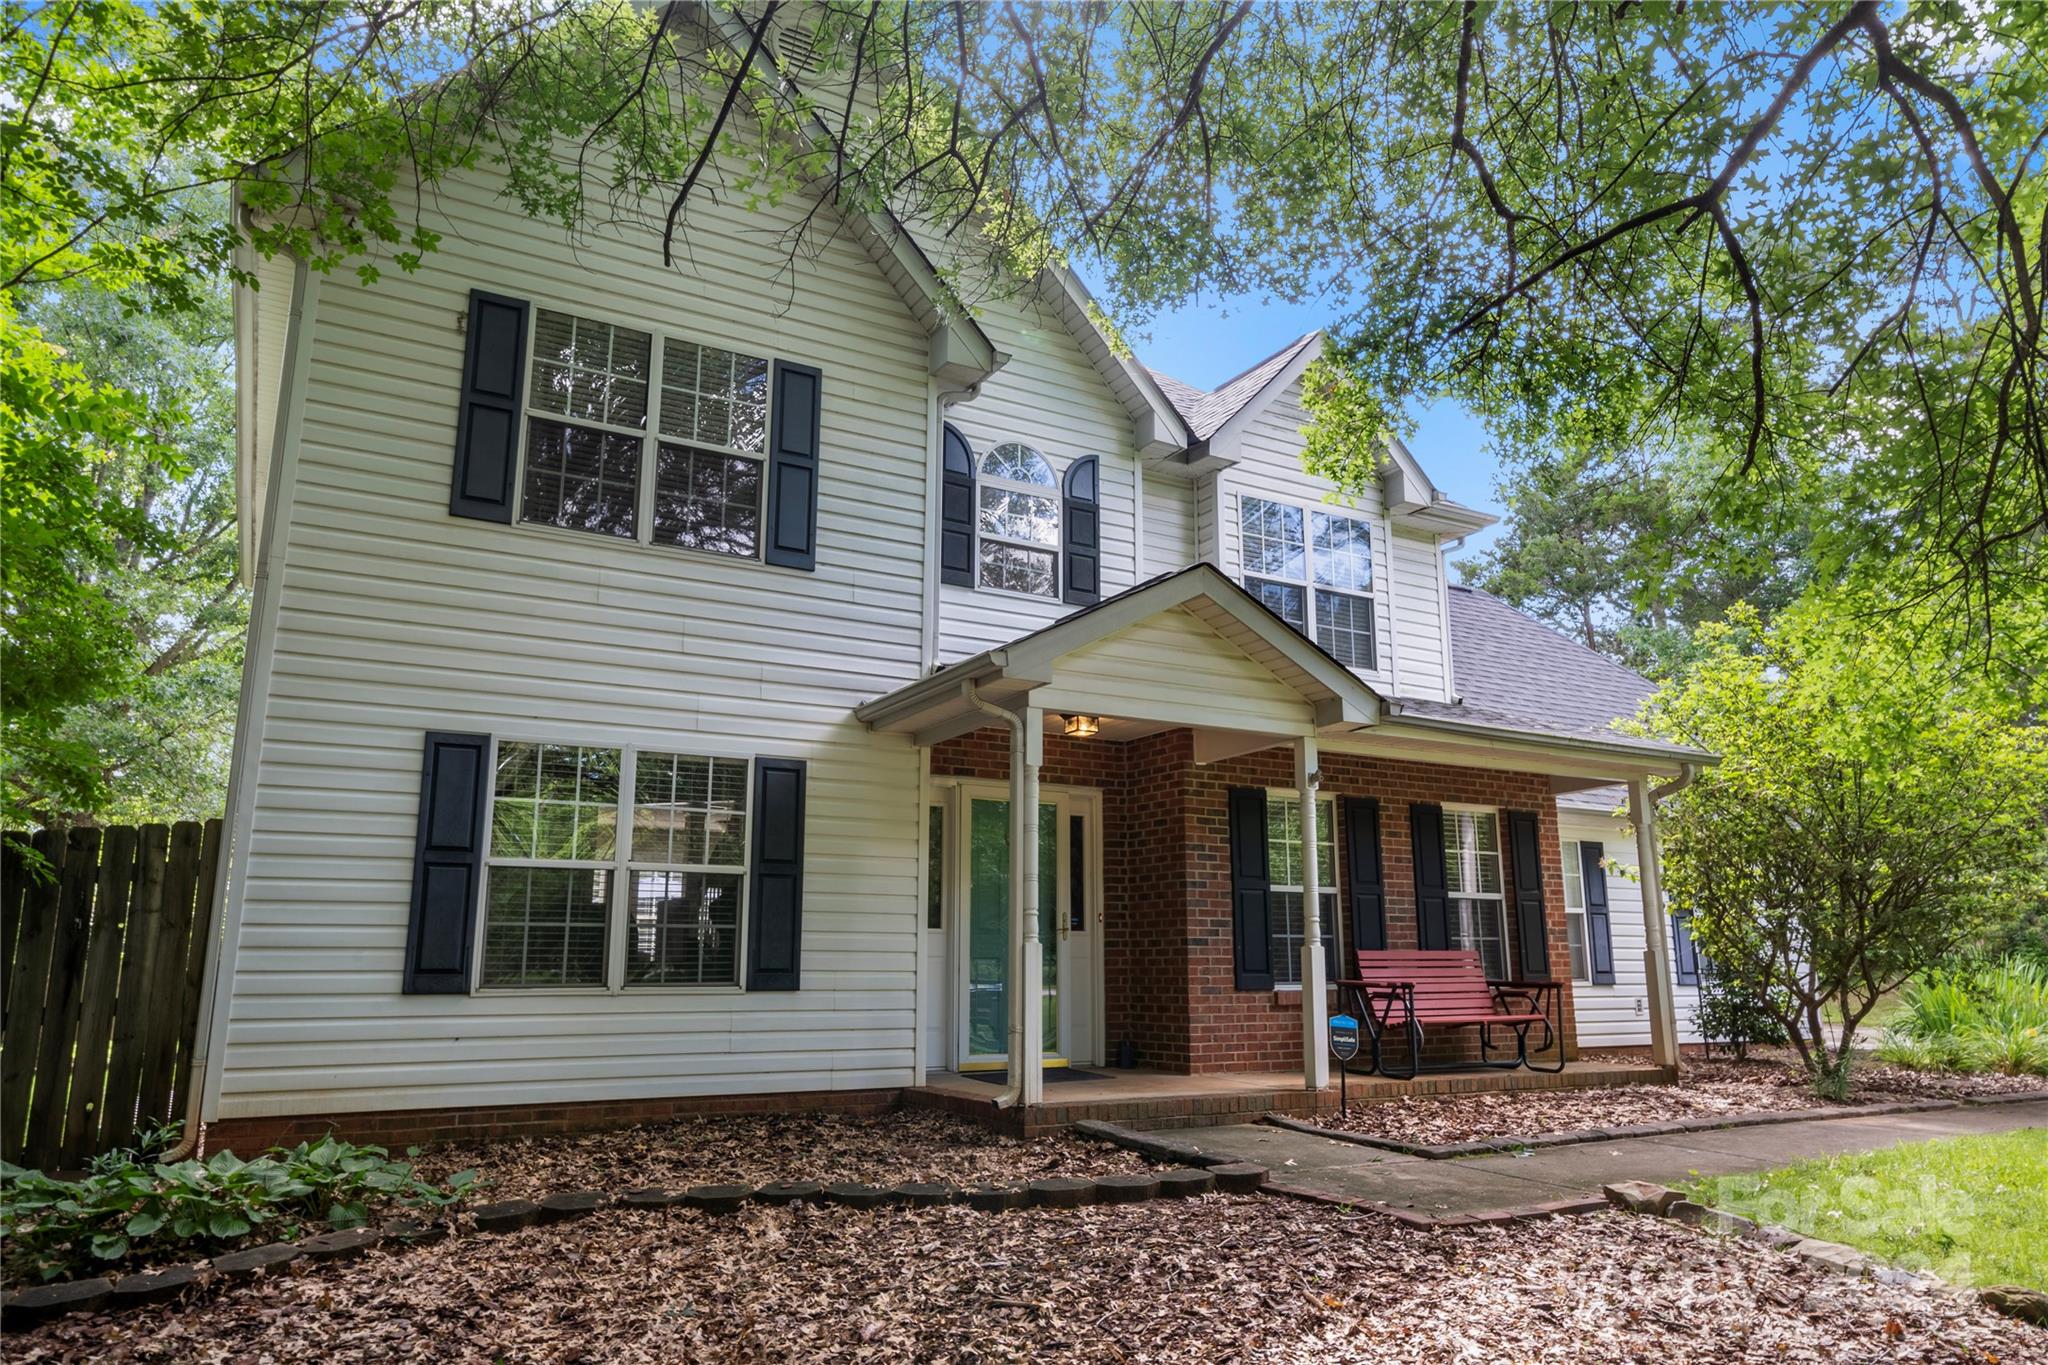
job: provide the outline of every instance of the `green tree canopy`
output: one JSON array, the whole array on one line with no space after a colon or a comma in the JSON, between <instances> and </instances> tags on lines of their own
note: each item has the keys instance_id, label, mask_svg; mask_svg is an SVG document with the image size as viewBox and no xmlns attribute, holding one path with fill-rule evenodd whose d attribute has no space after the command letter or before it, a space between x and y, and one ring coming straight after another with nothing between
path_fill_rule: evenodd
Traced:
<instances>
[{"instance_id":1,"label":"green tree canopy","mask_svg":"<svg viewBox=\"0 0 2048 1365\"><path fill-rule=\"evenodd\" d=\"M1838 1076L1869 1010L1907 978L2036 906L2048 877L2048 733L2027 721L2043 699L2038 652L2048 645L2048 616L2001 621L1999 635L2020 653L1997 661L1993 676L1960 680L1933 642L1939 638L1923 612L1872 613L1867 605L1816 593L1765 624L1746 606L1699 630L1700 657L1684 677L1659 689L1645 717L1650 731L1722 756L1670 803L1664 830L1666 888L1674 913L1691 913L1693 934L1712 963L1758 995L1819 1078ZM1822 1023L1830 1012L1841 1027L1831 1040Z\"/></svg>"}]
</instances>

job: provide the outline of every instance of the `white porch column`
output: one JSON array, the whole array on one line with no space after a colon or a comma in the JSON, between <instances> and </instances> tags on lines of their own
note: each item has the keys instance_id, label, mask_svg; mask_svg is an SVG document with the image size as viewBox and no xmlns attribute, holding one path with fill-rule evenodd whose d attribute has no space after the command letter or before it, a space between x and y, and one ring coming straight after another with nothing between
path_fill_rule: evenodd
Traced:
<instances>
[{"instance_id":1,"label":"white porch column","mask_svg":"<svg viewBox=\"0 0 2048 1365\"><path fill-rule=\"evenodd\" d=\"M1306 1090L1319 1091L1329 1083L1329 1062L1327 1010L1327 982L1320 910L1317 797L1320 779L1318 750L1315 738L1306 737L1296 741L1296 785L1300 796L1303 849L1303 936L1300 968L1303 1039L1303 1077Z\"/></svg>"},{"instance_id":2,"label":"white porch column","mask_svg":"<svg viewBox=\"0 0 2048 1365\"><path fill-rule=\"evenodd\" d=\"M1636 777L1629 782L1629 809L1636 836L1640 884L1646 936L1645 966L1654 1063L1661 1066L1676 1066L1678 1051L1670 951L1666 928L1667 919L1661 885L1660 849L1656 829L1656 816L1647 778Z\"/></svg>"},{"instance_id":3,"label":"white porch column","mask_svg":"<svg viewBox=\"0 0 2048 1365\"><path fill-rule=\"evenodd\" d=\"M1022 744L1013 746L1011 796L1011 913L1012 941L1010 1013L1011 1035L1008 1059L1013 1084L1019 1084L1018 1102L1028 1107L1043 1103L1043 965L1039 918L1039 773L1043 757L1043 708L1028 706L1022 710Z\"/></svg>"}]
</instances>

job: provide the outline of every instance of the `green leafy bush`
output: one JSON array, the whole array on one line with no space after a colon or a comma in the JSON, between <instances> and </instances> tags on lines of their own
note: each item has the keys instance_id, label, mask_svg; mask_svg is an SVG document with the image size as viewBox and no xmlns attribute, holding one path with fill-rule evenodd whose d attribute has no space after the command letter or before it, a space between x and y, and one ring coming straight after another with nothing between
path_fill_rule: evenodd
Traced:
<instances>
[{"instance_id":1,"label":"green leafy bush","mask_svg":"<svg viewBox=\"0 0 2048 1365\"><path fill-rule=\"evenodd\" d=\"M1996 961L1934 970L1912 980L1903 991L1900 1010L1877 1051L1884 1060L1919 1069L2048 1075L2048 965L2017 955Z\"/></svg>"},{"instance_id":2,"label":"green leafy bush","mask_svg":"<svg viewBox=\"0 0 2048 1365\"><path fill-rule=\"evenodd\" d=\"M10 1279L52 1279L95 1262L117 1262L140 1252L155 1256L187 1246L211 1251L238 1242L260 1229L288 1238L309 1220L340 1228L362 1225L377 1204L440 1207L457 1201L475 1182L475 1171L461 1172L443 1186L418 1180L410 1163L392 1159L383 1147L353 1145L330 1137L288 1149L276 1148L246 1163L227 1150L201 1160L167 1163L149 1160L133 1149L98 1158L83 1178L71 1182L0 1162L0 1232L5 1232L5 1268Z\"/></svg>"}]
</instances>

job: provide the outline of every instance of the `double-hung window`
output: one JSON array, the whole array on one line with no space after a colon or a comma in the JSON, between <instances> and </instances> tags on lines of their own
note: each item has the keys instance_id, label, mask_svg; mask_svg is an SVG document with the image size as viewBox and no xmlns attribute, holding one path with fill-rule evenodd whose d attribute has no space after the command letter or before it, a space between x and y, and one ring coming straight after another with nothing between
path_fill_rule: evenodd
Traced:
<instances>
[{"instance_id":1,"label":"double-hung window","mask_svg":"<svg viewBox=\"0 0 2048 1365\"><path fill-rule=\"evenodd\" d=\"M1299 796L1269 791L1267 803L1267 833L1271 959L1275 984L1301 984L1301 951L1305 936L1304 844ZM1338 904L1334 801L1326 796L1317 801L1317 864L1321 932L1326 943L1336 931Z\"/></svg>"},{"instance_id":2,"label":"double-hung window","mask_svg":"<svg viewBox=\"0 0 2048 1365\"><path fill-rule=\"evenodd\" d=\"M535 311L533 352L526 399L526 444L520 515L522 521L743 558L759 557L767 434L769 363L767 359L542 308Z\"/></svg>"},{"instance_id":3,"label":"double-hung window","mask_svg":"<svg viewBox=\"0 0 2048 1365\"><path fill-rule=\"evenodd\" d=\"M1574 840L1565 840L1562 846L1566 922L1572 977L1575 981L1590 982L1586 924L1584 874L1581 859L1581 844Z\"/></svg>"},{"instance_id":4,"label":"double-hung window","mask_svg":"<svg viewBox=\"0 0 2048 1365\"><path fill-rule=\"evenodd\" d=\"M1487 977L1492 980L1506 979L1508 962L1498 815L1497 811L1445 806L1443 821L1451 947L1478 951Z\"/></svg>"},{"instance_id":5,"label":"double-hung window","mask_svg":"<svg viewBox=\"0 0 2048 1365\"><path fill-rule=\"evenodd\" d=\"M995 446L981 461L976 491L978 514L978 586L1049 598L1059 597L1060 501L1058 484L1050 462L1035 449L1013 442Z\"/></svg>"},{"instance_id":6,"label":"double-hung window","mask_svg":"<svg viewBox=\"0 0 2048 1365\"><path fill-rule=\"evenodd\" d=\"M553 987L605 989L738 984L748 850L748 764L745 760L657 751L506 740L496 746L480 984L486 988Z\"/></svg>"},{"instance_id":7,"label":"double-hung window","mask_svg":"<svg viewBox=\"0 0 2048 1365\"><path fill-rule=\"evenodd\" d=\"M1296 630L1311 638L1347 667L1370 671L1377 667L1370 530L1364 519L1248 495L1240 500L1241 553L1245 588Z\"/></svg>"}]
</instances>

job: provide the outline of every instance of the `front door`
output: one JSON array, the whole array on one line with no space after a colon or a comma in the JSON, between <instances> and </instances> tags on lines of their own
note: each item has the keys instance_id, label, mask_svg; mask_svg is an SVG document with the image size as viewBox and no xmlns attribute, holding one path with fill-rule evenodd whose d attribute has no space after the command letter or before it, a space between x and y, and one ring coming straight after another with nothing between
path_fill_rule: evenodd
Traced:
<instances>
[{"instance_id":1,"label":"front door","mask_svg":"<svg viewBox=\"0 0 2048 1365\"><path fill-rule=\"evenodd\" d=\"M965 908L958 964L955 1063L961 1070L998 1069L1007 1065L1010 992L1010 803L1002 789L963 789L958 894L954 903ZM1061 1066L1073 1055L1088 1060L1093 1047L1094 905L1092 870L1086 867L1094 807L1093 797L1045 794L1039 811L1039 934L1044 988L1037 1018L1048 1066ZM1085 899L1078 912L1071 902L1077 892Z\"/></svg>"}]
</instances>

